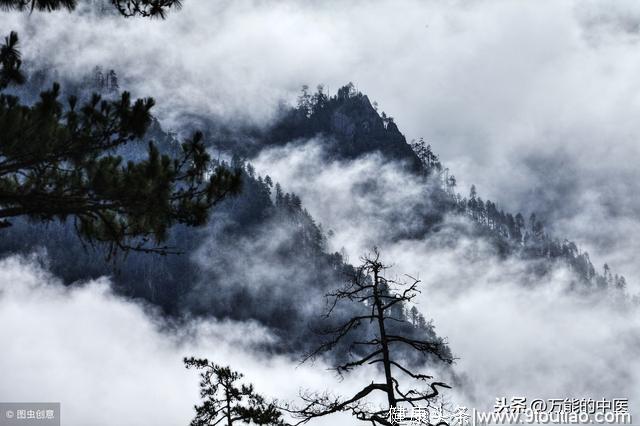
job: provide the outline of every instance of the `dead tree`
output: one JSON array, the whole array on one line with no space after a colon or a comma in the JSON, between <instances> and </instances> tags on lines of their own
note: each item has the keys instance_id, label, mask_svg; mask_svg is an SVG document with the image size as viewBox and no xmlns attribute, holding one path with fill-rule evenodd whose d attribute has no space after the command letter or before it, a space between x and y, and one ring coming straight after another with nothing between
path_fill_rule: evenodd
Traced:
<instances>
[{"instance_id":1,"label":"dead tree","mask_svg":"<svg viewBox=\"0 0 640 426\"><path fill-rule=\"evenodd\" d=\"M230 369L210 362L206 359L192 358L184 358L185 368L195 368L201 370L200 377L200 394L203 399L202 405L195 406L196 416L191 422L190 426L210 426L222 424L229 426L236 424L248 424L253 423L259 425L285 425L281 419L281 413L274 403L267 403L263 397L255 392L253 386L239 383L243 375Z\"/></svg>"},{"instance_id":2,"label":"dead tree","mask_svg":"<svg viewBox=\"0 0 640 426\"><path fill-rule=\"evenodd\" d=\"M433 377L414 370L402 355L408 351L424 356L423 363L435 359L450 364L454 361L444 339L423 339L411 333L398 333L398 324L411 325L403 313L403 305L412 301L419 292L418 288L419 280L407 276L407 281L395 280L384 277L384 271L389 268L380 261L380 254L376 248L373 254L362 259L363 263L343 287L327 295L329 306L326 316L330 317L340 303L358 304L362 308L360 313L325 332L331 338L306 357L305 361L326 352L336 349L337 345L351 337L355 330L364 325L369 325L372 330L366 339L353 341L349 346L350 350L358 348L359 355L335 367L338 374L342 375L356 368L368 365L379 366L384 375L384 379L371 382L350 398L336 397L329 393L301 393L302 407L287 408L302 424L315 418L339 412L349 412L358 419L376 425L390 426L395 423L389 417L392 408L427 407L432 399L439 395L439 388L451 388L447 383L432 381ZM377 396L386 398L386 405L374 405L371 400Z\"/></svg>"}]
</instances>

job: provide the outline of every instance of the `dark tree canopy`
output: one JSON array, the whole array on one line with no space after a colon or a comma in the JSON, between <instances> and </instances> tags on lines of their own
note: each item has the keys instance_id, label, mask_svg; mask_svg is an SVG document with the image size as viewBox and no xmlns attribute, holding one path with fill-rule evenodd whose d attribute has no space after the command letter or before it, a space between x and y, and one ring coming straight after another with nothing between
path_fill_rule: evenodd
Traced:
<instances>
[{"instance_id":1,"label":"dark tree canopy","mask_svg":"<svg viewBox=\"0 0 640 426\"><path fill-rule=\"evenodd\" d=\"M182 0L112 0L112 2L120 14L126 17L135 16L165 18L167 13L171 8L178 9L182 6Z\"/></svg>"},{"instance_id":2,"label":"dark tree canopy","mask_svg":"<svg viewBox=\"0 0 640 426\"><path fill-rule=\"evenodd\" d=\"M182 0L111 0L112 4L121 15L127 17L137 16L146 17L154 17L165 18L169 10L174 9L179 9L182 4ZM31 11L45 11L49 12L59 10L74 10L78 4L78 0L0 0L0 8L6 10Z\"/></svg>"},{"instance_id":3,"label":"dark tree canopy","mask_svg":"<svg viewBox=\"0 0 640 426\"><path fill-rule=\"evenodd\" d=\"M195 406L196 416L191 422L191 426L210 426L220 424L231 426L235 424L284 425L280 412L274 403L267 403L263 397L255 392L253 386L240 383L243 377L241 373L236 372L227 367L219 366L205 359L192 358L184 358L185 368L194 368L200 370L200 395L203 400L201 405Z\"/></svg>"},{"instance_id":4,"label":"dark tree canopy","mask_svg":"<svg viewBox=\"0 0 640 426\"><path fill-rule=\"evenodd\" d=\"M20 53L17 49L18 39L17 33L11 31L10 35L5 38L5 43L0 48L0 90L4 89L11 84L22 84L26 81L21 69L22 62Z\"/></svg>"},{"instance_id":5,"label":"dark tree canopy","mask_svg":"<svg viewBox=\"0 0 640 426\"><path fill-rule=\"evenodd\" d=\"M433 152L430 144L426 144L426 143L422 137L417 141L411 141L411 147L416 154L419 159L425 174L430 175L435 172L442 172L442 165L440 161L438 156Z\"/></svg>"},{"instance_id":6,"label":"dark tree canopy","mask_svg":"<svg viewBox=\"0 0 640 426\"><path fill-rule=\"evenodd\" d=\"M95 94L82 105L71 96L64 105L60 99L60 86L54 83L52 88L40 94L40 100L33 105L24 105L14 96L0 93L0 228L10 226L12 218L23 216L37 221L72 220L79 235L87 241L108 243L111 255L118 250L133 250L167 252L168 248L158 246L166 238L168 229L175 224L194 226L205 224L211 207L226 195L239 189L239 174L213 162L206 150L200 133L185 141L178 159L160 153L153 143L149 142L147 159L138 162L126 161L115 152L128 143L140 143L151 122L150 111L154 104L152 98L132 100L126 91L117 100L106 100ZM20 71L20 55L17 49L18 37L13 31L0 49L0 90L12 83L21 83L24 79Z\"/></svg>"}]
</instances>

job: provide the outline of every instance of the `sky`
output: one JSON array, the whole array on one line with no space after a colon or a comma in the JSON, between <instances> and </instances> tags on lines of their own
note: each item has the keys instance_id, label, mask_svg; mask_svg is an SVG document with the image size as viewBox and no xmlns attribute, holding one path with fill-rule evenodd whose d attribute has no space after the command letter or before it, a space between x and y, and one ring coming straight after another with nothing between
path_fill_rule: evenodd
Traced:
<instances>
[{"instance_id":1,"label":"sky","mask_svg":"<svg viewBox=\"0 0 640 426\"><path fill-rule=\"evenodd\" d=\"M640 269L635 257L640 249L640 187L640 95L640 5L633 1L414 1L410 0L340 1L188 0L165 21L130 19L86 13L22 14L2 12L3 28L19 31L25 64L50 65L66 75L83 76L97 65L117 69L122 85L138 96L153 96L157 101L156 113L167 129L180 129L184 113L207 114L225 122L270 123L281 101L293 101L301 85L323 84L332 92L350 80L392 117L409 140L424 136L458 180L462 192L475 182L481 195L512 211L538 212L556 235L570 238L588 250L596 267L606 262L625 275L632 289L638 289ZM595 301L579 302L561 292L568 273L559 268L550 280L530 290L519 285L527 277L525 265L497 260L480 242L462 242L444 251L438 241L397 242L383 248L399 272L419 273L430 292L420 301L460 358L457 369L474 385L458 396L459 400L485 405L500 393L524 392L533 398L551 391L608 397L617 390L638 402L637 328L638 316ZM268 387L296 363L282 359L266 360L222 337L214 348L206 333L225 335L248 324L194 324L195 341L159 329L154 313L109 294L107 279L66 291L35 262L13 258L1 262L0 316L17 327L4 328L0 338L20 344L0 358L2 369L14 375L0 386L0 399L37 399L32 390L41 387L43 399L62 394L77 424L109 424L105 416L91 423L87 406L102 400L100 408L122 405L121 416L138 414L131 426L152 418L160 425L185 421L197 396L194 376L179 366L187 351L241 356L248 373L275 396L295 394L296 382L284 391ZM320 155L317 140L296 149L268 152L255 160L259 172L267 172L299 195L312 214L336 233L331 242L336 249L346 247L353 260L376 240L384 240L383 225L390 216L412 221L397 207L416 194L411 182L392 194L378 216L366 215L371 193L363 195L354 205L327 202L353 196L353 185L378 172L390 188L411 179L373 156L350 164L326 164L309 174L309 168ZM295 370L301 382L333 387L332 379L310 369ZM137 409L127 394L154 394ZM50 350L46 363L38 363L37 356ZM23 346L38 348L25 359ZM85 391L88 399L70 402ZM259 339L267 332L250 329Z\"/></svg>"}]
</instances>

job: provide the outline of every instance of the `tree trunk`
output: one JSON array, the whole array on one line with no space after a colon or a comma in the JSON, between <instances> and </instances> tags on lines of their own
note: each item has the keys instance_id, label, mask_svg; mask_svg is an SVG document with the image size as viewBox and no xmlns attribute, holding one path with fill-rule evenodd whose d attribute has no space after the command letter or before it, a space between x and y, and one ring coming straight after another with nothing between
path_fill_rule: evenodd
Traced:
<instances>
[{"instance_id":1,"label":"tree trunk","mask_svg":"<svg viewBox=\"0 0 640 426\"><path fill-rule=\"evenodd\" d=\"M228 426L232 426L231 411L231 406L230 401L231 397L229 391L230 383L227 381L225 388L226 401L227 411L226 409L227 420L227 424Z\"/></svg>"},{"instance_id":2,"label":"tree trunk","mask_svg":"<svg viewBox=\"0 0 640 426\"><path fill-rule=\"evenodd\" d=\"M386 383L389 408L396 406L396 401L394 392L388 343L385 329L384 318L384 312L381 298L379 292L379 269L374 268L374 299L377 311L377 316L381 342Z\"/></svg>"}]
</instances>

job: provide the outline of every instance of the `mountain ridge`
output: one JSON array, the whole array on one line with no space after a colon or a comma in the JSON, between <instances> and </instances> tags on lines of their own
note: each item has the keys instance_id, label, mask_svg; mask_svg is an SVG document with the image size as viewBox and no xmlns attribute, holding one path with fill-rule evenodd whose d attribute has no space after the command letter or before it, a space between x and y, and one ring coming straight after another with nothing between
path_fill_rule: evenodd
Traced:
<instances>
[{"instance_id":1,"label":"mountain ridge","mask_svg":"<svg viewBox=\"0 0 640 426\"><path fill-rule=\"evenodd\" d=\"M377 152L390 161L396 161L402 164L404 170L424 178L428 194L435 209L425 212L425 228L423 233L414 237L422 238L441 224L447 214L462 214L479 226L478 234L489 238L503 255L515 254L526 260L561 260L580 277L581 284L586 288L597 289L613 288L625 292L626 280L623 276L613 273L606 263L601 273L597 272L587 253L580 250L577 244L565 238L558 238L546 232L543 221L532 211L527 221L522 213L510 213L503 210L491 200L482 200L473 184L468 197L456 192L456 179L442 163L438 155L422 139L408 143L391 117L378 112L367 96L356 90L351 82L338 90L336 96L327 96L320 85L316 94L309 94L307 86L303 86L297 105L282 114L280 119L264 135L264 147L281 146L320 136L329 159L348 161ZM549 271L550 266L541 270Z\"/></svg>"},{"instance_id":2,"label":"mountain ridge","mask_svg":"<svg viewBox=\"0 0 640 426\"><path fill-rule=\"evenodd\" d=\"M247 149L229 150L237 144L208 137L209 148L227 152L232 159L223 163L243 171L244 190L239 196L226 200L215 210L212 224L197 230L176 227L170 234L168 245L178 245L188 255L157 258L133 252L119 263L115 272L98 250L85 247L76 239L71 223L38 225L23 221L6 231L0 243L0 253L31 253L40 246L50 253L50 270L69 284L111 274L118 293L159 306L165 314L175 317L208 316L224 319L255 320L271 329L279 339L278 346L268 350L293 353L308 350L314 341L303 335L308 328L320 324L308 313L321 306L307 307L308 300L320 299L328 287L342 279L343 271L353 268L340 253L331 253L326 246L327 235L305 208L299 196L287 192L267 175L260 176L250 164L251 158L264 149L282 147L321 135L329 159L348 162L376 152L420 180L433 208L417 208L423 222L421 226L397 237L420 239L440 230L448 214L464 216L475 224L471 237L488 239L502 256L516 255L533 262L537 274L544 275L558 262L568 265L578 275L577 289L601 290L612 288L624 291L624 282L607 268L603 274L597 274L588 256L580 251L575 244L558 240L546 235L539 219L535 218L526 225L522 216L506 214L490 201L484 201L476 194L464 197L455 192L455 178L450 176L438 157L424 141L408 143L390 116L378 112L367 96L353 90L353 85L346 85L334 96L304 93L296 106L289 107L271 127L252 131L252 142ZM153 137L163 151L169 152L178 145L175 136L163 130L159 122L155 122L146 138ZM133 144L118 154L135 159L142 152ZM425 320L421 330L435 340L440 338Z\"/></svg>"}]
</instances>

